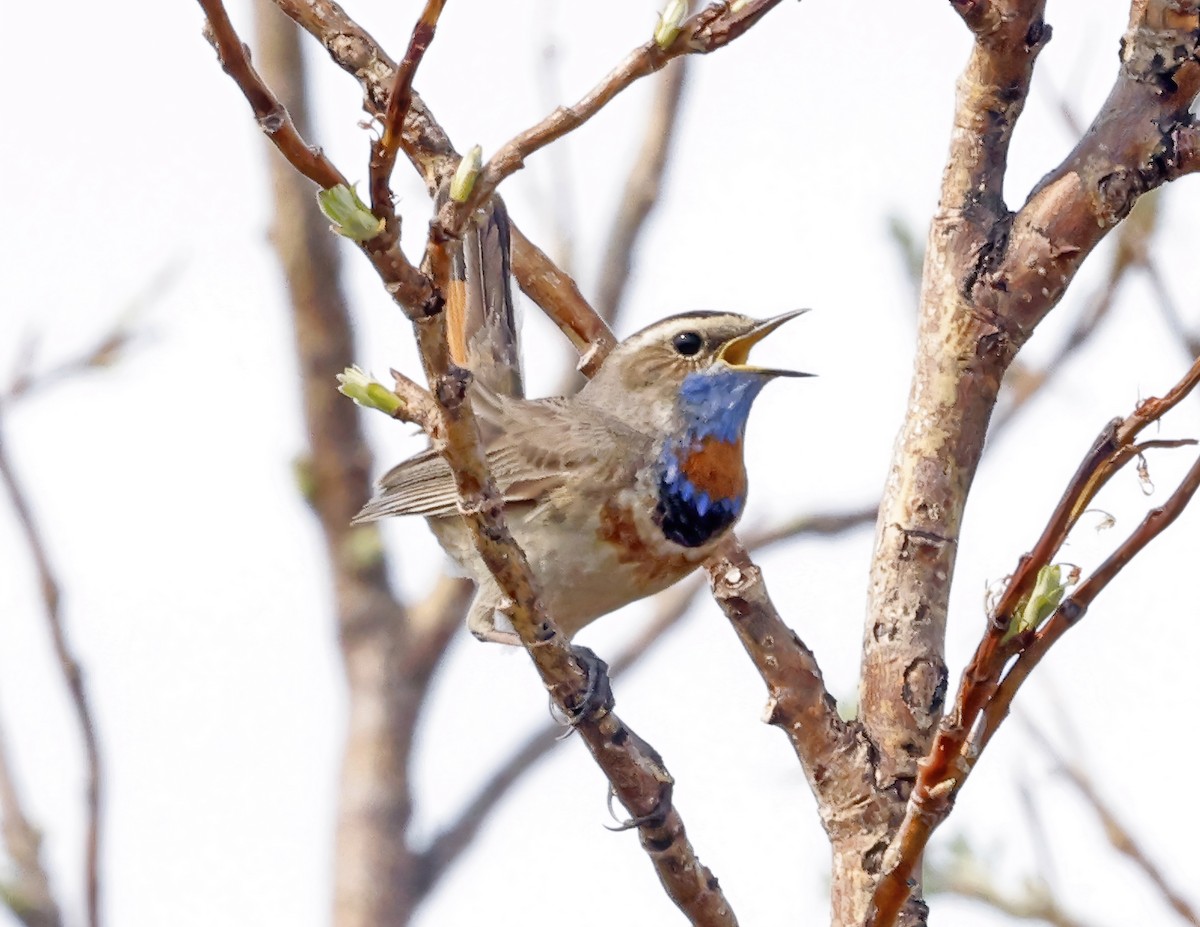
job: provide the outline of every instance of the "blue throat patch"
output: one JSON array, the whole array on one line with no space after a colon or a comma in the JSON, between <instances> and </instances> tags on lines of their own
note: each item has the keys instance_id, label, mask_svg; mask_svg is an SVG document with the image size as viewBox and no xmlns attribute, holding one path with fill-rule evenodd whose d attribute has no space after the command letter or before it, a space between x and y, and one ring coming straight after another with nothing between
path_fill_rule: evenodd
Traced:
<instances>
[{"instance_id":1,"label":"blue throat patch","mask_svg":"<svg viewBox=\"0 0 1200 927\"><path fill-rule=\"evenodd\" d=\"M679 403L682 427L677 438L666 441L658 458L659 496L656 514L665 538L688 548L700 547L732 525L743 511L746 496L741 447L750 407L767 380L759 375L725 368L690 374L681 385Z\"/></svg>"}]
</instances>

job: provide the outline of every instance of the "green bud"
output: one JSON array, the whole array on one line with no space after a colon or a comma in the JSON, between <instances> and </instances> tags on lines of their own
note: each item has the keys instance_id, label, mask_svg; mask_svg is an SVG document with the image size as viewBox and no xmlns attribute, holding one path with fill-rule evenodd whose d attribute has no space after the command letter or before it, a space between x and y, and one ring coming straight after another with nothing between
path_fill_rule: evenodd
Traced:
<instances>
[{"instance_id":1,"label":"green bud","mask_svg":"<svg viewBox=\"0 0 1200 927\"><path fill-rule=\"evenodd\" d=\"M681 25L688 12L689 4L688 0L669 0L666 6L660 13L653 37L656 44L662 49L667 49L679 34Z\"/></svg>"},{"instance_id":2,"label":"green bud","mask_svg":"<svg viewBox=\"0 0 1200 927\"><path fill-rule=\"evenodd\" d=\"M394 415L404 404L400 397L383 384L373 380L367 373L357 366L350 366L341 374L337 375L338 391L361 406L381 411L389 415Z\"/></svg>"},{"instance_id":3,"label":"green bud","mask_svg":"<svg viewBox=\"0 0 1200 927\"><path fill-rule=\"evenodd\" d=\"M383 220L376 217L358 195L354 187L343 184L339 184L329 189L318 191L317 198L322 213L333 223L331 227L334 232L357 242L370 240L382 232L385 224Z\"/></svg>"},{"instance_id":4,"label":"green bud","mask_svg":"<svg viewBox=\"0 0 1200 927\"><path fill-rule=\"evenodd\" d=\"M449 195L451 200L458 203L465 203L470 196L475 182L479 175L482 164L482 148L478 145L474 145L461 160L451 181Z\"/></svg>"},{"instance_id":5,"label":"green bud","mask_svg":"<svg viewBox=\"0 0 1200 927\"><path fill-rule=\"evenodd\" d=\"M1019 605L1004 639L1006 641L1018 633L1037 628L1055 612L1064 597L1070 577L1064 581L1062 565L1057 564L1044 566L1039 570L1033 591L1028 598Z\"/></svg>"}]
</instances>

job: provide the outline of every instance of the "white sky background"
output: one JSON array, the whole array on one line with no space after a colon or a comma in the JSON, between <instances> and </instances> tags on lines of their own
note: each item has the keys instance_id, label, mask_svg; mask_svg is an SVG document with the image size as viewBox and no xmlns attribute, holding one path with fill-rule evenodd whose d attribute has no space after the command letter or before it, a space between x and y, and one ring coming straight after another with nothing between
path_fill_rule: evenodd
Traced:
<instances>
[{"instance_id":1,"label":"white sky background","mask_svg":"<svg viewBox=\"0 0 1200 927\"><path fill-rule=\"evenodd\" d=\"M165 267L178 271L139 323L150 335L119 367L46 391L6 413L3 437L25 480L63 582L69 632L86 669L108 773L105 914L114 927L326 924L344 696L316 524L298 498L289 466L305 442L282 283L269 244L265 149L245 102L202 39L198 5L144 1L125 4L28 4L0 66L0 158L5 172L0 382L38 337L37 368L89 345ZM667 191L642 243L621 334L684 308L733 308L762 316L802 305L816 309L765 344L762 358L820 373L818 380L775 383L758 402L750 432L750 525L804 510L859 506L880 492L907 391L915 301L885 227L894 212L923 233L936 196L968 33L946 4L859 4L786 3L734 46L694 63ZM824 921L828 849L787 739L759 723L764 690L715 605L705 599L647 663L615 685L621 715L664 754L691 838L748 926ZM1190 511L1110 588L1046 662L1017 704L1050 727L1073 726L1061 747L1081 759L1177 884L1200 885L1193 804L1177 799L1194 767L1195 655L1200 649L1195 570L1200 512ZM984 585L1005 575L1031 542L1100 425L1174 383L1188 362L1139 278L1100 333L996 445L981 468L963 532L948 644L952 683L980 634ZM419 917L419 924L555 924L678 923L633 835L606 833L605 784L580 743L566 741L518 787ZM453 0L416 83L460 150L478 141L487 153L560 102L576 99L652 30L654 3ZM1063 903L1095 924L1169 922L1169 915L1013 722L992 746L934 847L964 833L1012 885L1039 868L1017 787L1036 793ZM0 716L58 891L75 923L81 913L82 762L75 729L50 652L31 565L6 505L0 508ZM438 682L416 760L419 828L430 834L450 819L488 770L546 718L545 695L523 655L476 643L463 631ZM552 153L541 153L502 188L512 213L534 240L551 245L556 211L570 217L581 286L592 294L598 257L649 98L649 84L636 87ZM1123 0L1058 0L1047 17L1055 28L1015 141L1007 193L1012 206L1070 149L1057 94L1089 119L1108 93L1129 5ZM792 545L761 558L775 602L818 656L835 695L855 691L871 531L845 537ZM357 253L345 248L351 296L361 321L360 364L417 371L409 328ZM321 143L350 178L367 177L359 88L312 44ZM1197 326L1198 180L1170 188L1155 249L1179 304ZM1158 493L1148 503L1131 471L1099 503L1118 518L1116 531L1080 530L1065 556L1095 565L1195 457L1183 450L1150 458ZM421 522L389 524L397 576L418 596L441 563ZM1022 356L1032 362L1051 353L1108 262L1103 247ZM398 57L421 4L353 0L347 8ZM531 390L550 389L563 366L563 340L526 304ZM427 198L404 162L395 179L412 252L427 221ZM643 604L586 630L580 641L610 655L650 611ZM380 468L418 449L420 439L375 415ZM1162 426L1163 437L1200 435L1200 401L1191 400ZM975 907L935 899L935 917L964 925L1000 923ZM230 3L236 26L252 41L248 4ZM542 50L552 42L558 90L548 89Z\"/></svg>"}]
</instances>

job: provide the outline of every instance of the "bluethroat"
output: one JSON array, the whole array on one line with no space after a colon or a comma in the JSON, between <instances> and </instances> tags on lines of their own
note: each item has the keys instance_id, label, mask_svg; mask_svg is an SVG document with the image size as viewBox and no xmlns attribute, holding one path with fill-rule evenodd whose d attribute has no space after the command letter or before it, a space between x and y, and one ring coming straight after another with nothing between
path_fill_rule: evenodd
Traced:
<instances>
[{"instance_id":1,"label":"bluethroat","mask_svg":"<svg viewBox=\"0 0 1200 927\"><path fill-rule=\"evenodd\" d=\"M800 372L751 366L747 361L752 346L804 309L762 321L728 312L689 312L660 320L621 342L580 392L568 398L524 399L503 395L477 381L472 387L472 402L485 434L487 462L504 501L509 530L526 553L548 613L569 638L599 616L673 585L710 555L736 523L746 504L747 480L742 448L750 406L766 383L778 376L807 376ZM355 518L360 523L392 515L424 515L442 546L478 585L466 622L478 639L515 644L516 634L497 627L495 618L509 603L478 555L458 512L458 497L450 468L431 449L399 464L382 478L377 495Z\"/></svg>"}]
</instances>

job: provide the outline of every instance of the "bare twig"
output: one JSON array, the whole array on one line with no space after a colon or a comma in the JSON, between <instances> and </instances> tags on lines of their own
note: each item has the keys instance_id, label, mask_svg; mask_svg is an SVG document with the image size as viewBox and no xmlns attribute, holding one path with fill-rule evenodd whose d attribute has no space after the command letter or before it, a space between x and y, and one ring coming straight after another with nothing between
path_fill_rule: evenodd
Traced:
<instances>
[{"instance_id":1,"label":"bare twig","mask_svg":"<svg viewBox=\"0 0 1200 927\"><path fill-rule=\"evenodd\" d=\"M1029 719L1025 718L1025 727L1035 741L1057 765L1099 819L1112 846L1136 865L1156 888L1167 905L1192 927L1200 927L1200 914L1169 881L1111 807L1100 795L1090 779L1079 766L1066 760L1043 731Z\"/></svg>"},{"instance_id":2,"label":"bare twig","mask_svg":"<svg viewBox=\"0 0 1200 927\"><path fill-rule=\"evenodd\" d=\"M86 784L85 789L85 839L84 880L86 920L88 927L100 927L100 858L103 835L102 803L103 787L103 769L91 706L81 667L68 640L63 617L60 589L43 534L34 516L26 494L9 460L4 438L0 434L0 480L6 488L22 537L31 557L38 580L47 626L56 658L65 683L84 747Z\"/></svg>"},{"instance_id":3,"label":"bare twig","mask_svg":"<svg viewBox=\"0 0 1200 927\"><path fill-rule=\"evenodd\" d=\"M295 169L324 189L348 184L344 176L320 150L306 145L286 109L252 67L247 49L236 33L220 0L198 0L207 17L209 37L217 51L223 68L239 87L250 104L261 127L279 151ZM378 234L374 239L357 242L384 281L389 293L411 317L427 312L431 305L440 306L433 294L428 279L414 268L397 245L398 240Z\"/></svg>"},{"instance_id":4,"label":"bare twig","mask_svg":"<svg viewBox=\"0 0 1200 927\"><path fill-rule=\"evenodd\" d=\"M11 770L4 731L0 729L0 835L5 853L10 861L13 873L11 878L0 883L0 900L25 927L61 927L62 921L60 910L51 890L47 873L41 861L41 835L26 814Z\"/></svg>"},{"instance_id":5,"label":"bare twig","mask_svg":"<svg viewBox=\"0 0 1200 927\"><path fill-rule=\"evenodd\" d=\"M403 126L413 101L412 84L418 67L434 37L445 0L427 0L422 13L414 27L405 55L395 73L395 78L384 115L382 132L372 146L369 168L369 181L372 213L385 222L381 240L377 246L384 248L395 247L400 235L399 221L395 212L390 182L400 145Z\"/></svg>"},{"instance_id":6,"label":"bare twig","mask_svg":"<svg viewBox=\"0 0 1200 927\"><path fill-rule=\"evenodd\" d=\"M222 68L243 92L253 111L260 127L294 168L322 188L328 189L340 184L348 184L347 180L318 148L310 147L300 135L286 109L275 97L250 63L248 52L235 31L221 0L197 0L207 16L207 36L217 51Z\"/></svg>"},{"instance_id":7,"label":"bare twig","mask_svg":"<svg viewBox=\"0 0 1200 927\"><path fill-rule=\"evenodd\" d=\"M536 125L520 133L500 148L484 166L470 196L465 203L447 203L440 211L436 221L444 234L456 238L469 215L492 194L499 183L522 167L529 156L584 124L620 93L637 80L663 68L673 58L690 53L709 53L725 46L748 30L781 0L750 0L740 4L726 2L712 4L684 22L672 43L664 48L652 40L632 52L596 86L573 106L558 108Z\"/></svg>"},{"instance_id":8,"label":"bare twig","mask_svg":"<svg viewBox=\"0 0 1200 927\"><path fill-rule=\"evenodd\" d=\"M664 69L652 105L642 143L626 181L616 216L610 231L602 260L595 306L599 315L612 325L617 317L629 278L634 250L646 221L661 197L668 155L680 112L687 71L688 60L682 57Z\"/></svg>"}]
</instances>

